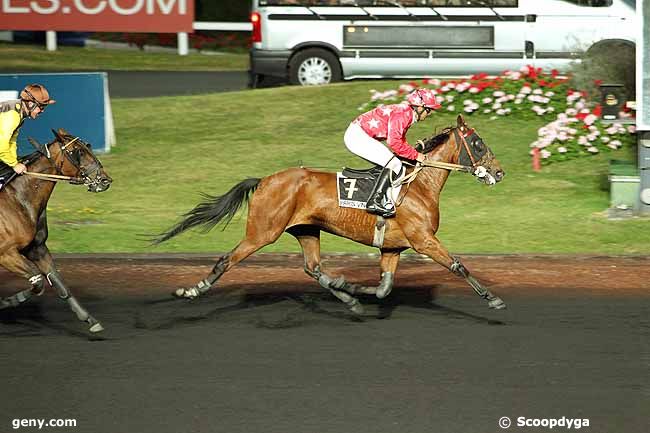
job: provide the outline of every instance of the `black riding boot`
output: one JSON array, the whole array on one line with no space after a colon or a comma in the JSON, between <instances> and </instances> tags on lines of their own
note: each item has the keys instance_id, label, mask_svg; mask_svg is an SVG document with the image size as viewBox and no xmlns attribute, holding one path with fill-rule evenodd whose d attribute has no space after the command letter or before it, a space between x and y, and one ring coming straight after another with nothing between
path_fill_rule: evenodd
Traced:
<instances>
[{"instance_id":1,"label":"black riding boot","mask_svg":"<svg viewBox=\"0 0 650 433\"><path fill-rule=\"evenodd\" d=\"M394 216L396 212L391 200L388 200L387 195L387 190L391 185L390 180L391 170L387 168L384 168L370 196L369 200L366 204L366 208L368 212L376 214L386 218ZM390 208L387 208L383 203L389 203Z\"/></svg>"}]
</instances>

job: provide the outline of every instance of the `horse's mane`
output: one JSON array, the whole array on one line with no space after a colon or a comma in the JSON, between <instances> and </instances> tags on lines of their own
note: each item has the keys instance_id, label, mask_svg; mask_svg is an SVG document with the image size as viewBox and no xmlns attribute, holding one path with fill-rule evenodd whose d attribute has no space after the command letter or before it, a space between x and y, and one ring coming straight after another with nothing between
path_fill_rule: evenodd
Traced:
<instances>
[{"instance_id":1,"label":"horse's mane","mask_svg":"<svg viewBox=\"0 0 650 433\"><path fill-rule=\"evenodd\" d=\"M441 132L424 141L423 145L418 144L418 146L416 146L416 150L425 153L429 153L440 145L448 141L453 127L449 126L444 128Z\"/></svg>"}]
</instances>

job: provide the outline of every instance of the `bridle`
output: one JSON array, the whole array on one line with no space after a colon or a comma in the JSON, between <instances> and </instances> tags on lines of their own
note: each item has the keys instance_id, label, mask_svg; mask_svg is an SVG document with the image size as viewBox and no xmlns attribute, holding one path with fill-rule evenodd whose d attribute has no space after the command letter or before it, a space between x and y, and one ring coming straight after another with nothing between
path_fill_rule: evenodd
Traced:
<instances>
[{"instance_id":1,"label":"bridle","mask_svg":"<svg viewBox=\"0 0 650 433\"><path fill-rule=\"evenodd\" d=\"M483 141L474 129L470 129L465 133L460 132L460 128L457 127L453 129L455 138L458 145L457 152L455 158L459 163L461 165L469 169L468 171L472 172L489 161L494 158L483 143L486 152L482 155L475 155L468 143L468 140L473 142L473 139ZM463 155L462 153L463 149L471 165L463 164Z\"/></svg>"},{"instance_id":2,"label":"bridle","mask_svg":"<svg viewBox=\"0 0 650 433\"><path fill-rule=\"evenodd\" d=\"M39 150L56 170L57 174L53 175L44 173L27 172L25 173L42 179L54 181L67 181L72 184L82 184L89 188L100 186L101 182L100 177L96 175L103 167L101 163L96 157L92 156L93 162L88 168L81 166L80 157L81 147L71 147L72 143L78 142L87 147L90 146L78 137L75 137L66 143L59 141L61 150L64 156L77 170L76 176L65 176L62 172L64 160L59 161L59 163L52 159L49 147L52 143L44 145L45 152Z\"/></svg>"}]
</instances>

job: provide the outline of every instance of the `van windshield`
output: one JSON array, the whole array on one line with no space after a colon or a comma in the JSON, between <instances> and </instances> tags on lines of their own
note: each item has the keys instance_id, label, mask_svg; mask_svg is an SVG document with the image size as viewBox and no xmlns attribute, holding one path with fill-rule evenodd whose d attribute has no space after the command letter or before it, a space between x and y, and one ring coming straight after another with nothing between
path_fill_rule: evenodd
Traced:
<instances>
[{"instance_id":1,"label":"van windshield","mask_svg":"<svg viewBox=\"0 0 650 433\"><path fill-rule=\"evenodd\" d=\"M482 6L487 7L517 7L519 0L483 0L479 1L459 0L259 0L259 6L346 6L377 7L393 7L397 6L412 7L422 6L427 7L478 7Z\"/></svg>"}]
</instances>

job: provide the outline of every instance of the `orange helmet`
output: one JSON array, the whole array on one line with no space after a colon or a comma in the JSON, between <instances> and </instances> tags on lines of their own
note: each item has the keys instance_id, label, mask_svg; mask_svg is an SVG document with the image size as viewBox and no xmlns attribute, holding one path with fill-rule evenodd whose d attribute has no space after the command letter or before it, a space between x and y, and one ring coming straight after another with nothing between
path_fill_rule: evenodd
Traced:
<instances>
[{"instance_id":1,"label":"orange helmet","mask_svg":"<svg viewBox=\"0 0 650 433\"><path fill-rule=\"evenodd\" d=\"M56 101L50 98L49 94L47 90L43 85L39 84L28 84L20 93L20 97L22 100L34 102L41 106L45 106L50 104L54 104Z\"/></svg>"}]
</instances>

